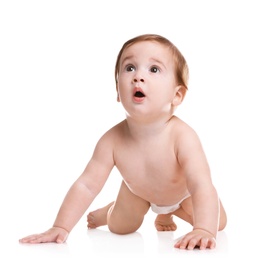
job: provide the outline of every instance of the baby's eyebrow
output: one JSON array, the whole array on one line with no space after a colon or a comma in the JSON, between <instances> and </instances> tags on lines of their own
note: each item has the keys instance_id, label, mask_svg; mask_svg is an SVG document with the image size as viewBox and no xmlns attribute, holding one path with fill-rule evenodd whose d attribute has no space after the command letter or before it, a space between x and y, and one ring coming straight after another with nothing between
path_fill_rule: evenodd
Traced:
<instances>
[{"instance_id":1,"label":"baby's eyebrow","mask_svg":"<svg viewBox=\"0 0 276 260\"><path fill-rule=\"evenodd\" d=\"M155 63L164 67L165 68L166 68L165 64L160 60L156 58L151 58L150 60L154 63Z\"/></svg>"},{"instance_id":2,"label":"baby's eyebrow","mask_svg":"<svg viewBox=\"0 0 276 260\"><path fill-rule=\"evenodd\" d=\"M121 64L122 64L128 60L132 59L134 56L135 55L130 55L125 57L124 57L121 62Z\"/></svg>"}]
</instances>

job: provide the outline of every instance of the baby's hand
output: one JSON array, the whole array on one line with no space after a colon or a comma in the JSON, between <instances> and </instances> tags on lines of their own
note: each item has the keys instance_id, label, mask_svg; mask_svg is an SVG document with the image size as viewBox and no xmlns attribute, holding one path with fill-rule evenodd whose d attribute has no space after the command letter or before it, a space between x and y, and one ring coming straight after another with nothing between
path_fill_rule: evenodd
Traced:
<instances>
[{"instance_id":1,"label":"baby's hand","mask_svg":"<svg viewBox=\"0 0 276 260\"><path fill-rule=\"evenodd\" d=\"M201 250L204 250L208 248L213 249L216 247L216 240L214 236L209 232L206 231L202 229L194 229L194 230L188 233L175 244L175 248L192 250L197 247Z\"/></svg>"},{"instance_id":2,"label":"baby's hand","mask_svg":"<svg viewBox=\"0 0 276 260\"><path fill-rule=\"evenodd\" d=\"M21 243L29 243L33 244L42 243L47 243L52 242L61 243L65 242L68 236L69 232L66 230L62 228L56 227L54 227L45 232L40 234L34 234L23 238L18 241Z\"/></svg>"}]
</instances>

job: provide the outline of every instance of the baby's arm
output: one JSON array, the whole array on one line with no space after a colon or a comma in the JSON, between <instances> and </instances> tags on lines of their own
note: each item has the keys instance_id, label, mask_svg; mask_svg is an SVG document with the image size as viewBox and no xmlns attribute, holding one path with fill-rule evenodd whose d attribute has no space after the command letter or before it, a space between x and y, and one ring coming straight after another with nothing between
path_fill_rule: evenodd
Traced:
<instances>
[{"instance_id":1,"label":"baby's arm","mask_svg":"<svg viewBox=\"0 0 276 260\"><path fill-rule=\"evenodd\" d=\"M108 135L104 135L99 141L91 158L84 171L81 175L73 184L66 195L55 220L53 227L43 233L31 235L19 240L22 243L34 243L55 242L60 243L65 242L70 232L88 208L102 188L106 181L114 165L113 157L112 140Z\"/></svg>"},{"instance_id":2,"label":"baby's arm","mask_svg":"<svg viewBox=\"0 0 276 260\"><path fill-rule=\"evenodd\" d=\"M187 234L175 244L175 247L179 248L194 249L197 245L200 249L213 248L216 246L216 238L219 220L219 199L215 188L212 183L210 171L207 160L199 139L195 132L191 131L181 140L178 152L178 158L186 178L187 182L187 186L191 196L193 208L193 230Z\"/></svg>"}]
</instances>

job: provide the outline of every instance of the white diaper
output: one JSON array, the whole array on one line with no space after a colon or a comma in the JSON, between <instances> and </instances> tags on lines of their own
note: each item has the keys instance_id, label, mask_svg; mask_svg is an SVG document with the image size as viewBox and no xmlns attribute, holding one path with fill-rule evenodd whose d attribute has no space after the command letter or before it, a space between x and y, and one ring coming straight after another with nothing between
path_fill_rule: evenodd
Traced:
<instances>
[{"instance_id":1,"label":"white diaper","mask_svg":"<svg viewBox=\"0 0 276 260\"><path fill-rule=\"evenodd\" d=\"M181 201L173 205L169 206L159 206L155 204L151 203L151 207L152 211L158 214L167 214L173 212L178 209L180 208L180 204L187 198L191 196L190 195L189 192Z\"/></svg>"}]
</instances>

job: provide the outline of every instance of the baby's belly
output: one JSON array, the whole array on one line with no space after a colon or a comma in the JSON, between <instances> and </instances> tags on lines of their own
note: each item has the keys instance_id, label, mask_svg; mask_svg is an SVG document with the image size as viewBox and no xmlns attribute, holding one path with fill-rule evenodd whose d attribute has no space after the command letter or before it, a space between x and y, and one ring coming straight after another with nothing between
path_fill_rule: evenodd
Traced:
<instances>
[{"instance_id":1,"label":"baby's belly","mask_svg":"<svg viewBox=\"0 0 276 260\"><path fill-rule=\"evenodd\" d=\"M126 185L127 185L131 192L145 200L151 203L162 206L163 205L172 205L177 203L180 201L187 195L188 191L185 183L167 183L161 184L157 182L156 183L148 182L135 183L129 182L125 180Z\"/></svg>"}]
</instances>

